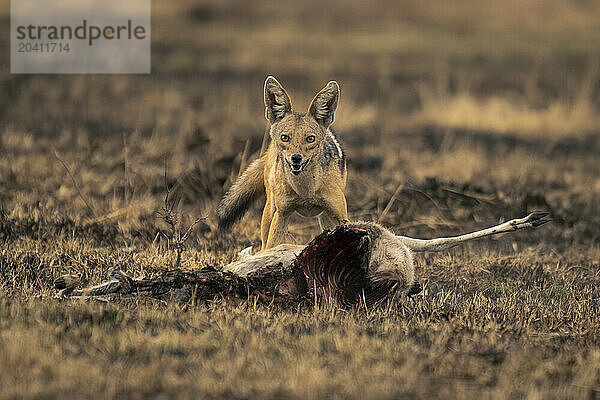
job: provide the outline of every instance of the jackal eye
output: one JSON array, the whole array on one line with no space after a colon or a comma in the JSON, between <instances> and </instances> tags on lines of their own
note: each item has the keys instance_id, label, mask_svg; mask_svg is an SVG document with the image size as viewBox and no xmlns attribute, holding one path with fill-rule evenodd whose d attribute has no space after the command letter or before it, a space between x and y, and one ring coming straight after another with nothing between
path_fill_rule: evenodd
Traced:
<instances>
[{"instance_id":1,"label":"jackal eye","mask_svg":"<svg viewBox=\"0 0 600 400\"><path fill-rule=\"evenodd\" d=\"M311 143L313 143L316 139L316 137L314 135L310 135L306 137L306 142Z\"/></svg>"},{"instance_id":2,"label":"jackal eye","mask_svg":"<svg viewBox=\"0 0 600 400\"><path fill-rule=\"evenodd\" d=\"M291 138L287 135L284 134L280 136L281 141L284 142L288 142L290 139Z\"/></svg>"}]
</instances>

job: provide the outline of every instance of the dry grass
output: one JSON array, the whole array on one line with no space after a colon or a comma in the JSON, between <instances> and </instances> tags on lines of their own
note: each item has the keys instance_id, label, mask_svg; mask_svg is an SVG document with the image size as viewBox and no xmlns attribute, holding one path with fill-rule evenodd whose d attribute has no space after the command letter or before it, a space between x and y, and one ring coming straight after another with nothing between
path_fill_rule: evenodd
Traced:
<instances>
[{"instance_id":1,"label":"dry grass","mask_svg":"<svg viewBox=\"0 0 600 400\"><path fill-rule=\"evenodd\" d=\"M452 94L447 85L436 85L438 90L423 88L419 91L420 95L421 107L412 117L410 126L417 127L428 125L441 126L453 129L464 129L513 134L516 132L520 135L541 139L554 139L562 137L581 136L597 133L600 121L594 94L597 80L590 75L581 84L572 98L561 98L545 101L534 94L520 98L513 96L492 96L480 98L470 93L468 89L460 89ZM525 89L534 90L529 87Z\"/></svg>"},{"instance_id":2,"label":"dry grass","mask_svg":"<svg viewBox=\"0 0 600 400\"><path fill-rule=\"evenodd\" d=\"M153 2L153 74L149 76L10 76L5 53L0 69L0 398L167 398L598 398L600 391L600 162L598 59L600 55L600 8L596 1L528 1L342 2L261 2L257 1ZM556 222L542 229L486 240L443 253L418 255L417 277L425 287L420 295L376 312L344 312L329 305L294 308L230 299L195 305L143 300L113 304L55 301L50 284L61 272L80 273L85 283L97 283L117 264L132 275L155 273L176 264L172 229L159 217L167 187L172 187L183 232L198 217L209 216L195 228L181 256L182 269L222 265L243 247L259 244L260 203L229 233L217 232L213 209L233 177L259 151L264 130L262 83L268 73L283 81L299 111L306 108L314 92L331 78L341 82L342 96L335 126L350 158L348 200L351 219L379 220L398 232L424 237L456 233L486 226L539 208L551 211ZM306 243L319 229L315 220L296 218L287 240ZM8 2L0 2L0 18L8 24ZM8 45L8 31L0 31L0 41Z\"/></svg>"}]
</instances>

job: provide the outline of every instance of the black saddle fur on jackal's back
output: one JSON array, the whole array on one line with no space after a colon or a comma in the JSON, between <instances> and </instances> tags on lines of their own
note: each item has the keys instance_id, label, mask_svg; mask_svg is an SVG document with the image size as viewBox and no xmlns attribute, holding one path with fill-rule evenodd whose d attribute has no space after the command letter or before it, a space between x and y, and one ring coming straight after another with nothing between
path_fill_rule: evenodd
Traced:
<instances>
[{"instance_id":1,"label":"black saddle fur on jackal's back","mask_svg":"<svg viewBox=\"0 0 600 400\"><path fill-rule=\"evenodd\" d=\"M370 269L370 264L374 241L378 240L380 234L379 230L369 224L348 224L339 226L332 230L323 232L311 241L298 257L297 263L304 275L309 296L328 294L332 296L344 307L354 307L362 302L369 308L376 306L394 295L399 287L400 278L395 271L378 271Z\"/></svg>"}]
</instances>

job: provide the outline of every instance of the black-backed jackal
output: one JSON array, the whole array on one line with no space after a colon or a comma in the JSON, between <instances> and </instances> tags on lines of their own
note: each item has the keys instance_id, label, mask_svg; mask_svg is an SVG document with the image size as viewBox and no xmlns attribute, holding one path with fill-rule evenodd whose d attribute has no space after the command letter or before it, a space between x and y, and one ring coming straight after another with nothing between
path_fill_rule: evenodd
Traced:
<instances>
[{"instance_id":1,"label":"black-backed jackal","mask_svg":"<svg viewBox=\"0 0 600 400\"><path fill-rule=\"evenodd\" d=\"M249 166L236 181L221 201L217 213L220 228L227 229L242 217L252 202L266 192L266 202L261 221L262 250L281 244L287 229L289 218L295 211L304 216L318 216L322 230L347 222L347 207L344 192L347 177L345 154L330 127L333 121L340 94L339 85L331 80L312 100L307 113L293 112L290 98L279 82L270 75L265 82L264 89L265 117L270 123L270 144L264 155Z\"/></svg>"}]
</instances>

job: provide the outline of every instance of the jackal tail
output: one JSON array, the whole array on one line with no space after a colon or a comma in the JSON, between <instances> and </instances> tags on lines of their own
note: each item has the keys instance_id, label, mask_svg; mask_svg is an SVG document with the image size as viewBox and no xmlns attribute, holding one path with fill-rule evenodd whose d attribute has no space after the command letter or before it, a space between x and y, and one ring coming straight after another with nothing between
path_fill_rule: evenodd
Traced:
<instances>
[{"instance_id":1,"label":"jackal tail","mask_svg":"<svg viewBox=\"0 0 600 400\"><path fill-rule=\"evenodd\" d=\"M230 228L236 222L241 219L252 203L265 192L264 181L264 159L260 158L251 164L238 178L228 191L219 204L217 211L217 216L219 229L226 230Z\"/></svg>"}]
</instances>

